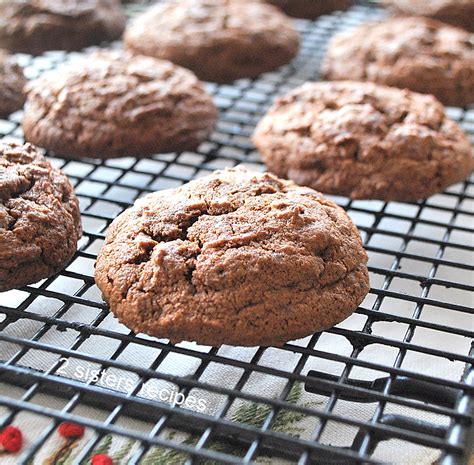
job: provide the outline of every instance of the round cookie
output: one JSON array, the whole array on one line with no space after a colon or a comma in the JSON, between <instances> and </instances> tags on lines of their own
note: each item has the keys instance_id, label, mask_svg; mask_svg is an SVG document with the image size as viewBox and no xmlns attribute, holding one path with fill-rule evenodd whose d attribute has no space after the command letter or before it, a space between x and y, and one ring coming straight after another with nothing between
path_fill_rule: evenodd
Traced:
<instances>
[{"instance_id":1,"label":"round cookie","mask_svg":"<svg viewBox=\"0 0 474 465\"><path fill-rule=\"evenodd\" d=\"M474 0L385 0L384 3L396 14L416 16L427 16L468 30L474 33Z\"/></svg>"},{"instance_id":2,"label":"round cookie","mask_svg":"<svg viewBox=\"0 0 474 465\"><path fill-rule=\"evenodd\" d=\"M19 145L0 142L0 292L34 283L50 276L64 268L76 252L77 242L81 235L81 227L79 205L72 186L68 179L60 170L54 168L32 144Z\"/></svg>"},{"instance_id":3,"label":"round cookie","mask_svg":"<svg viewBox=\"0 0 474 465\"><path fill-rule=\"evenodd\" d=\"M181 0L177 2L163 2L154 6L137 18L127 27L124 37L126 47L134 52L169 60L194 71L200 79L217 82L228 82L241 78L251 78L275 69L287 63L297 54L299 46L299 37L290 19L273 6L259 2L244 2L237 0Z\"/></svg>"},{"instance_id":4,"label":"round cookie","mask_svg":"<svg viewBox=\"0 0 474 465\"><path fill-rule=\"evenodd\" d=\"M6 117L10 114L22 108L25 98L23 91L23 89L26 83L22 68L18 65L13 57L4 51L0 49L0 79L1 83L0 90L0 118Z\"/></svg>"},{"instance_id":5,"label":"round cookie","mask_svg":"<svg viewBox=\"0 0 474 465\"><path fill-rule=\"evenodd\" d=\"M104 246L98 255L95 279L112 312L132 330L177 342L187 340L214 346L225 344L243 346L280 345L287 341L303 337L332 326L347 318L359 305L369 290L367 260L358 231L344 210L315 191L279 179L272 175L252 172L240 167L217 172L172 190L155 192L137 201L133 207L120 215L109 228Z\"/></svg>"},{"instance_id":6,"label":"round cookie","mask_svg":"<svg viewBox=\"0 0 474 465\"><path fill-rule=\"evenodd\" d=\"M126 19L119 0L2 0L0 4L0 46L15 52L29 53L36 55L48 50L78 50L87 46L107 41L118 39L124 30Z\"/></svg>"},{"instance_id":7,"label":"round cookie","mask_svg":"<svg viewBox=\"0 0 474 465\"><path fill-rule=\"evenodd\" d=\"M322 15L328 14L338 10L346 10L355 2L352 0L331 0L333 1L323 0L265 0L268 2L280 8L288 15L300 18L314 19Z\"/></svg>"},{"instance_id":8,"label":"round cookie","mask_svg":"<svg viewBox=\"0 0 474 465\"><path fill-rule=\"evenodd\" d=\"M326 193L347 196L356 199L374 199L412 201L426 198L467 177L474 166L469 141L459 126L447 117L443 107L434 97L375 84L343 81L333 82L307 83L279 99L257 126L253 139L269 170L281 176Z\"/></svg>"},{"instance_id":9,"label":"round cookie","mask_svg":"<svg viewBox=\"0 0 474 465\"><path fill-rule=\"evenodd\" d=\"M434 95L445 105L464 106L474 102L474 51L473 47L474 35L460 29L426 18L412 17L408 18L394 18L381 23L366 24L338 35L331 41L322 68L322 77L329 80L351 80L370 81Z\"/></svg>"},{"instance_id":10,"label":"round cookie","mask_svg":"<svg viewBox=\"0 0 474 465\"><path fill-rule=\"evenodd\" d=\"M118 51L102 51L89 55L85 59L44 75L27 86L27 99L23 121L23 129L27 140L69 158L83 157L104 158L127 156L146 156L154 153L193 150L211 133L217 117L217 111L210 97L194 74L169 62L149 57L135 56Z\"/></svg>"}]
</instances>

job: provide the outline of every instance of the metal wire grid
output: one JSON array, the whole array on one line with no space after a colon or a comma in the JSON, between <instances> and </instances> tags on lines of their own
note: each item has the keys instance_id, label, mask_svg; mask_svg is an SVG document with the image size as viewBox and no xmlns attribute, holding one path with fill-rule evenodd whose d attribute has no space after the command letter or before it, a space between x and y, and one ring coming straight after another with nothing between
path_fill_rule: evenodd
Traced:
<instances>
[{"instance_id":1,"label":"metal wire grid","mask_svg":"<svg viewBox=\"0 0 474 465\"><path fill-rule=\"evenodd\" d=\"M301 53L292 64L254 81L242 80L232 85L208 85L222 114L215 133L194 153L156 155L147 159L87 160L71 161L50 157L71 178L80 198L85 232L75 259L65 271L38 284L0 295L1 383L12 387L12 397L0 396L4 412L0 427L9 423L23 411L51 419L43 432L19 458L18 463L28 463L63 420L72 420L94 429L94 435L74 463L83 463L106 433L136 439L139 443L129 464L139 464L151 447L158 446L182 452L189 464L210 460L219 463L250 463L266 454L295 463L379 463L376 447L381 441L399 439L441 451L440 464L465 463L472 431L471 402L474 387L472 318L470 326L456 325L457 316L473 315L472 307L464 296L472 291L472 208L474 197L471 180L418 204L358 202L335 198L355 219L370 255L371 293L354 316L360 324L358 331L343 325L300 341L288 343L280 348L257 348L249 350L247 359L234 359L222 349L177 345L132 333L117 324L113 331L103 326L111 318L94 284L92 267L109 223L139 196L158 189L176 186L216 169L243 163L257 169L264 169L249 139L254 126L276 96L308 79L315 79L327 39L336 31L381 15L373 6L359 5L347 12L298 23L304 38ZM144 398L139 394L144 386L154 380L167 381L185 395L201 391L225 398L221 408L212 416ZM65 359L134 376L135 383L131 391L110 390L98 383L60 376ZM304 439L274 431L275 422L283 411L300 413L315 419L312 434ZM229 420L229 412L241 400L269 406L262 424L254 427ZM459 380L423 372L423 366L410 367L410 355L466 366ZM76 55L53 52L37 58L21 57L31 78ZM278 398L245 390L248 382L256 373L284 381ZM295 405L287 400L295 383L303 383L308 391L325 397L320 407ZM354 431L352 446L335 448L325 441L325 431L336 423ZM234 387L210 382L205 376L210 367L218 365L240 373ZM177 355L198 361L197 369L183 377L164 368L168 360ZM436 333L459 342L459 352L432 346L416 337L420 332ZM21 140L21 111L0 124L0 135ZM337 413L339 402L354 401L361 409L371 402L370 416L350 417ZM450 109L450 113L472 137L474 133L474 110ZM125 355L134 347L147 348L154 355L146 364L130 363ZM291 370L265 363L269 350L295 361ZM120 426L120 420L128 417L146 421L150 428L145 432ZM218 440L244 448L243 454L216 451L209 445ZM180 443L163 434L171 429L195 435L193 443ZM324 337L350 346L346 353L319 348ZM309 361L320 360L334 367L332 374L305 370ZM400 337L388 339L377 327L387 324L400 327ZM99 419L80 414L80 406L99 407L105 414ZM57 408L36 401L41 392L63 401ZM353 374L365 371L376 375L377 382L358 381ZM377 350L392 352L392 363L379 363ZM440 421L424 422L416 419L415 412L432 414ZM85 318L72 319L67 315L79 307ZM48 360L42 369L35 369L34 359ZM111 343L114 350L104 352L101 346ZM458 292L464 294L459 304L454 297ZM368 348L378 348L365 358ZM392 413L394 406L406 414ZM46 305L53 309L47 312L40 311Z\"/></svg>"}]
</instances>

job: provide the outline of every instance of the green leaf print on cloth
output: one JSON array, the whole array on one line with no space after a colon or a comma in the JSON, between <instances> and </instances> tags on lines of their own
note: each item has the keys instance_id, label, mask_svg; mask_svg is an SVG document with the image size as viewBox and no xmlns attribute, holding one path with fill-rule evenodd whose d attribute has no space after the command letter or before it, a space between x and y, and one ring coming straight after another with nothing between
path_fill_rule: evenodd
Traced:
<instances>
[{"instance_id":1,"label":"green leaf print on cloth","mask_svg":"<svg viewBox=\"0 0 474 465\"><path fill-rule=\"evenodd\" d=\"M272 409L271 405L249 402L242 402L230 417L231 422L241 423L256 428L261 428ZM299 428L298 424L306 418L305 414L298 412L284 410L280 410L275 418L270 431L288 434L296 437L303 432L303 428ZM152 447L141 463L141 465L182 465L189 457L184 453L175 450L167 449L160 447ZM218 441L214 441L205 445L208 450L229 454L238 457L243 457L246 452L246 448ZM287 396L286 401L291 404L296 404L300 401L303 391L301 383L295 383ZM193 445L199 440L198 436L191 435L181 442L186 445ZM212 460L202 460L199 465L221 465L219 462ZM266 464L270 462L264 458L259 458L256 463ZM315 402L308 402L301 405L307 407L313 406Z\"/></svg>"}]
</instances>

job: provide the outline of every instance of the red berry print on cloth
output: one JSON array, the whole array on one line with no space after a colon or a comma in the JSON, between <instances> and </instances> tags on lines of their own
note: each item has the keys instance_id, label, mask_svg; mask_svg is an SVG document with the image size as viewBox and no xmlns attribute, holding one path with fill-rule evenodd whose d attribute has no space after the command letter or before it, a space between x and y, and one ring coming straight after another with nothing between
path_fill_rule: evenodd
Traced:
<instances>
[{"instance_id":1,"label":"red berry print on cloth","mask_svg":"<svg viewBox=\"0 0 474 465\"><path fill-rule=\"evenodd\" d=\"M75 439L82 438L86 429L81 425L75 423L69 422L64 422L59 425L58 430L59 435L67 439Z\"/></svg>"},{"instance_id":2,"label":"red berry print on cloth","mask_svg":"<svg viewBox=\"0 0 474 465\"><path fill-rule=\"evenodd\" d=\"M0 444L5 451L15 453L21 450L23 443L23 436L21 431L19 428L12 426L8 426L2 430L0 434Z\"/></svg>"},{"instance_id":3,"label":"red berry print on cloth","mask_svg":"<svg viewBox=\"0 0 474 465\"><path fill-rule=\"evenodd\" d=\"M113 461L111 457L105 454L95 454L91 459L91 464L94 465L113 465Z\"/></svg>"}]
</instances>

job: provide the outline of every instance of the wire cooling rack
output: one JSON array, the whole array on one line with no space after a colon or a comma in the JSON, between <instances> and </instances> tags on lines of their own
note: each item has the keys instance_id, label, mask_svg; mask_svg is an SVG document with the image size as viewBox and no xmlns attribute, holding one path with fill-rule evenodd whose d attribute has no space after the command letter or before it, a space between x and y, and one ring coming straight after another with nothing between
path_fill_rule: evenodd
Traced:
<instances>
[{"instance_id":1,"label":"wire cooling rack","mask_svg":"<svg viewBox=\"0 0 474 465\"><path fill-rule=\"evenodd\" d=\"M467 461L472 440L472 396L474 392L472 292L473 222L473 184L469 180L421 203L364 202L335 197L357 223L370 257L371 292L355 315L331 330L280 347L247 349L239 357L228 348L218 349L187 344L177 344L131 333L110 316L93 281L93 265L109 223L141 195L160 189L173 187L222 167L243 164L262 171L261 159L248 139L255 125L275 97L304 82L318 78L318 69L328 38L337 31L383 14L371 4L360 4L348 11L323 17L314 22L298 21L303 40L300 54L291 64L255 80L241 80L231 85L207 85L221 113L215 133L195 152L158 155L144 159L89 160L69 161L51 156L52 162L70 176L80 199L84 231L77 255L65 271L38 284L0 294L0 428L26 414L47 420L41 433L17 458L19 464L31 463L61 421L70 420L85 425L94 432L73 464L88 463L88 458L107 433L137 441L130 464L139 464L156 445L169 452L167 461L146 463L253 463L263 457L271 463L324 464L381 463L386 461L385 448L439 451L439 464L461 464ZM178 407L143 395L144 387L158 383L184 395L207 395L220 400L213 412ZM95 367L105 374L118 373L132 381L127 389L111 388L100 381L71 376L66 367ZM18 55L30 79L77 55L53 52L34 58ZM277 427L284 413L309 419L305 434L286 433ZM0 136L22 140L21 111L0 122ZM472 138L474 134L474 109L449 108L450 114ZM281 384L278 395L267 394L264 380L259 391L246 389L255 376L276 380ZM240 423L230 414L241 401L255 406L253 422ZM290 401L297 385L315 402L300 404ZM179 369L169 360L192 360L192 370ZM140 422L141 427L121 426L124 418ZM142 9L143 5L128 5L131 14ZM226 383L224 374L232 373L232 382ZM174 434L187 437L188 441L176 440ZM206 376L212 368L217 377ZM226 447L215 448L216 441Z\"/></svg>"}]
</instances>

